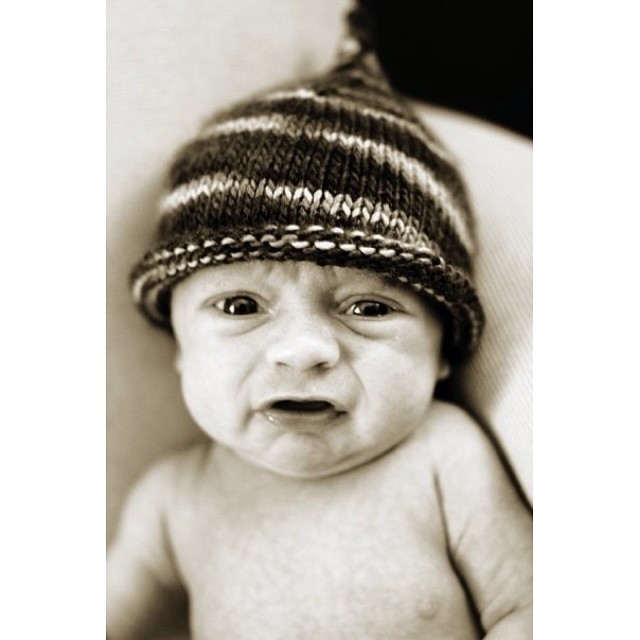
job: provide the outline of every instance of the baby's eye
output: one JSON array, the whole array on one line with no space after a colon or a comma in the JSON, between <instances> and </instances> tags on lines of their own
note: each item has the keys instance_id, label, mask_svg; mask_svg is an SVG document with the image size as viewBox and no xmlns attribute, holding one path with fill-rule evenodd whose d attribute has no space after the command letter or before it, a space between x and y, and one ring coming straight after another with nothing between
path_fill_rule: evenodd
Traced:
<instances>
[{"instance_id":1,"label":"baby's eye","mask_svg":"<svg viewBox=\"0 0 640 640\"><path fill-rule=\"evenodd\" d=\"M241 295L224 298L215 303L215 307L227 315L235 315L233 316L248 315L258 313L259 307L258 303L252 297Z\"/></svg>"},{"instance_id":2,"label":"baby's eye","mask_svg":"<svg viewBox=\"0 0 640 640\"><path fill-rule=\"evenodd\" d=\"M389 305L380 301L370 300L362 300L351 304L347 310L347 314L365 317L381 317L393 312L393 308Z\"/></svg>"}]
</instances>

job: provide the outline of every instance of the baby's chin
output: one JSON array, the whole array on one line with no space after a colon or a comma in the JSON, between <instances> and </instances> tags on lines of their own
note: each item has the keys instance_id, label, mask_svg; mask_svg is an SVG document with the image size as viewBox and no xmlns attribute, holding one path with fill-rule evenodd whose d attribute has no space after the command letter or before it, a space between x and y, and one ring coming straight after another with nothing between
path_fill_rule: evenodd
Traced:
<instances>
[{"instance_id":1,"label":"baby's chin","mask_svg":"<svg viewBox=\"0 0 640 640\"><path fill-rule=\"evenodd\" d=\"M393 445L387 447L343 452L334 450L326 440L314 434L295 433L279 438L263 451L258 453L252 452L241 456L249 463L282 476L298 479L320 479L340 474L349 471L365 464L389 450Z\"/></svg>"}]
</instances>

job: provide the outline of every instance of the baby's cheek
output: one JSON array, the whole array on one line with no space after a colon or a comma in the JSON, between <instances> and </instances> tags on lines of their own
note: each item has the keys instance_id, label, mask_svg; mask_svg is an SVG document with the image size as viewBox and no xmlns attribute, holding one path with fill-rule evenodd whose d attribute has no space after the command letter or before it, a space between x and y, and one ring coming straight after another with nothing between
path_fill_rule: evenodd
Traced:
<instances>
[{"instance_id":1,"label":"baby's cheek","mask_svg":"<svg viewBox=\"0 0 640 640\"><path fill-rule=\"evenodd\" d=\"M194 370L189 371L187 370L182 373L181 379L182 393L186 406L193 418L201 427L205 428L215 414L224 412L224 406L221 401L223 397L219 393L219 386L215 384L213 379L198 374L194 375Z\"/></svg>"},{"instance_id":2,"label":"baby's cheek","mask_svg":"<svg viewBox=\"0 0 640 640\"><path fill-rule=\"evenodd\" d=\"M405 420L412 423L425 416L430 406L437 377L436 364L427 358L423 361L411 358L400 358L394 362L392 353L388 359L379 362L369 368L368 381L366 385L368 389L367 395L372 404L376 406L376 410L397 421Z\"/></svg>"}]
</instances>

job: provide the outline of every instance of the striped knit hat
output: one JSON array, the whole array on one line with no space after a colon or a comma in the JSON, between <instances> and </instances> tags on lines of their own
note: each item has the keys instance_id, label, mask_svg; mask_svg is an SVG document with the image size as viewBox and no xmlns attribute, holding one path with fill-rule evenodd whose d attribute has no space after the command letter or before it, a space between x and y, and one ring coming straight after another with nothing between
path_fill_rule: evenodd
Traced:
<instances>
[{"instance_id":1,"label":"striped knit hat","mask_svg":"<svg viewBox=\"0 0 640 640\"><path fill-rule=\"evenodd\" d=\"M483 313L470 279L471 259L474 249L471 214L463 184L449 154L411 112L405 101L391 90L369 51L353 55L324 75L258 95L210 118L197 137L178 154L170 171L168 194L162 200L157 242L130 274L134 299L144 314L155 323L170 327L170 291L181 280L202 267L248 260L297 260L370 270L423 294L442 309L445 329L444 352L451 360L459 360L474 349L483 328Z\"/></svg>"}]
</instances>

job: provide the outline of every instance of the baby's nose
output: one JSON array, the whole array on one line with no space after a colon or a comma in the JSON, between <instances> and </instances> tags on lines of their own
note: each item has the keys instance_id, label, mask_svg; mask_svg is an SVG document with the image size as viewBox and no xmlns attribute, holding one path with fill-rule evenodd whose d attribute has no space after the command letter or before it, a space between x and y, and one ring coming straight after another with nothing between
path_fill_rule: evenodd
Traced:
<instances>
[{"instance_id":1,"label":"baby's nose","mask_svg":"<svg viewBox=\"0 0 640 640\"><path fill-rule=\"evenodd\" d=\"M271 336L271 340L267 348L267 357L271 365L280 366L285 366L298 371L307 371L313 369L327 369L333 367L338 363L340 356L340 347L330 320L322 318L318 315L311 315L307 317L298 317L282 324L277 335Z\"/></svg>"}]
</instances>

